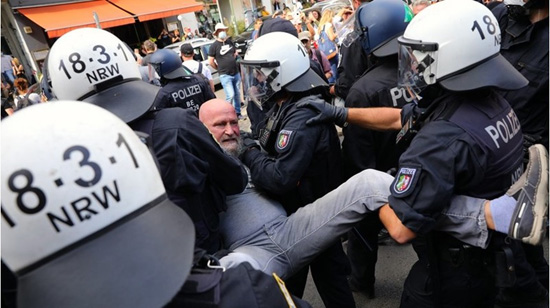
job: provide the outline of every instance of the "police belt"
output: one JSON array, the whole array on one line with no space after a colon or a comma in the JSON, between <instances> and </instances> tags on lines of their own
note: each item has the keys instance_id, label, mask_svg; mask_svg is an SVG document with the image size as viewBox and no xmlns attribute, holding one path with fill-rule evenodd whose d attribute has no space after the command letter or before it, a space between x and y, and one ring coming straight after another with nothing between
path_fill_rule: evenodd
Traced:
<instances>
[{"instance_id":1,"label":"police belt","mask_svg":"<svg viewBox=\"0 0 550 308\"><path fill-rule=\"evenodd\" d=\"M436 235L431 239L436 241L434 247L435 255L440 266L450 266L456 268L462 268L466 270L478 271L483 268L494 277L496 287L509 287L513 286L517 279L513 252L511 248L504 245L494 248L484 249L466 244L444 233L434 232Z\"/></svg>"},{"instance_id":2,"label":"police belt","mask_svg":"<svg viewBox=\"0 0 550 308\"><path fill-rule=\"evenodd\" d=\"M436 254L440 263L450 265L454 267L460 267L464 266L473 267L478 267L492 265L494 264L494 254L492 250L487 250L469 245L455 239L448 235L443 235L438 235L434 246Z\"/></svg>"}]
</instances>

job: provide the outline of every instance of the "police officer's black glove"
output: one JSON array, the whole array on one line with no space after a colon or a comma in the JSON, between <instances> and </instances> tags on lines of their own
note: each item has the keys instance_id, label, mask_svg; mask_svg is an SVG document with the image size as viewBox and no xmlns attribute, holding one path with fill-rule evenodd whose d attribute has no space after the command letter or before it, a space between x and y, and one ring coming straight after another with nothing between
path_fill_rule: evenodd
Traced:
<instances>
[{"instance_id":1,"label":"police officer's black glove","mask_svg":"<svg viewBox=\"0 0 550 308\"><path fill-rule=\"evenodd\" d=\"M252 149L255 149L260 150L261 148L259 141L255 139L251 138L250 134L243 134L245 135L241 135L243 145L242 148L241 152L239 154L239 158L242 159L243 155L248 151Z\"/></svg>"},{"instance_id":2,"label":"police officer's black glove","mask_svg":"<svg viewBox=\"0 0 550 308\"><path fill-rule=\"evenodd\" d=\"M252 132L240 130L240 137L243 141L245 138L252 139L257 139L255 135Z\"/></svg>"},{"instance_id":3,"label":"police officer's black glove","mask_svg":"<svg viewBox=\"0 0 550 308\"><path fill-rule=\"evenodd\" d=\"M312 109L318 112L318 115L306 121L306 125L312 125L320 123L333 122L338 126L343 127L347 125L346 119L347 121L348 112L346 108L334 106L328 103L319 101L305 101L297 104L297 108L302 108L307 107Z\"/></svg>"}]
</instances>

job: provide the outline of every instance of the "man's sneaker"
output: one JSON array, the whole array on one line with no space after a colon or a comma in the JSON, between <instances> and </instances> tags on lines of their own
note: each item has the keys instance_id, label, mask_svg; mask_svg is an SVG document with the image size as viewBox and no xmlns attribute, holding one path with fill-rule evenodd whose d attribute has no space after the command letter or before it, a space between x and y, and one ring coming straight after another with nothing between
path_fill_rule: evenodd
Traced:
<instances>
[{"instance_id":1,"label":"man's sneaker","mask_svg":"<svg viewBox=\"0 0 550 308\"><path fill-rule=\"evenodd\" d=\"M529 162L525 171L515 184L512 185L506 194L513 197L516 201L517 205L512 217L509 233L508 235L513 238L518 239L525 243L533 245L539 245L542 241L546 230L546 226L548 207L548 153L542 144L537 144L529 147Z\"/></svg>"}]
</instances>

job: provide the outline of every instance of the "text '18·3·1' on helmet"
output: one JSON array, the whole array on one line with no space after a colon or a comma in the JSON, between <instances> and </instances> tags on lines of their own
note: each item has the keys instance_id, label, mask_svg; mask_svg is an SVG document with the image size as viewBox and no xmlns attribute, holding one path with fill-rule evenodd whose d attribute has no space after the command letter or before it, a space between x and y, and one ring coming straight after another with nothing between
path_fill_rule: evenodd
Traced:
<instances>
[{"instance_id":1,"label":"text '18\u00b73\u00b71' on helmet","mask_svg":"<svg viewBox=\"0 0 550 308\"><path fill-rule=\"evenodd\" d=\"M357 10L355 14L355 27L354 32L350 33L350 39L359 39L366 54L372 53L378 57L382 57L397 54L399 49L397 41L398 37L402 35L413 16L412 12L408 5L401 0L375 0L362 4Z\"/></svg>"},{"instance_id":2,"label":"text '18\u00b73\u00b71' on helmet","mask_svg":"<svg viewBox=\"0 0 550 308\"><path fill-rule=\"evenodd\" d=\"M2 261L18 278L17 287L18 307L163 307L178 293L192 267L195 235L193 223L183 210L169 200L151 151L132 129L119 118L103 108L79 101L58 101L54 103L40 104L20 111L0 123L0 129L6 133L1 140ZM41 160L36 160L36 153L41 153Z\"/></svg>"},{"instance_id":3,"label":"text '18\u00b73\u00b71' on helmet","mask_svg":"<svg viewBox=\"0 0 550 308\"><path fill-rule=\"evenodd\" d=\"M59 38L54 44L48 54L47 70L51 83L52 93L60 100L75 100L88 102L104 108L112 112L127 123L138 118L150 109L160 88L143 81L132 50L118 38L109 32L101 29L93 28L81 28L70 31Z\"/></svg>"},{"instance_id":4,"label":"text '18\u00b73\u00b71' on helmet","mask_svg":"<svg viewBox=\"0 0 550 308\"><path fill-rule=\"evenodd\" d=\"M467 91L487 87L492 87L508 90L520 89L529 83L499 52L500 48L501 34L498 22L489 9L476 1L462 0L446 0L428 6L413 18L403 35L398 39L399 45L399 85L409 89L418 95L427 87L436 83L440 84L445 89L453 91Z\"/></svg>"},{"instance_id":5,"label":"text '18\u00b73\u00b71' on helmet","mask_svg":"<svg viewBox=\"0 0 550 308\"><path fill-rule=\"evenodd\" d=\"M327 85L310 67L310 60L307 52L297 37L285 32L272 32L261 36L255 40L247 50L244 59L240 63L243 76L243 91L246 100L254 102L261 108L263 104L276 93L284 89L285 90L292 93L305 92Z\"/></svg>"}]
</instances>

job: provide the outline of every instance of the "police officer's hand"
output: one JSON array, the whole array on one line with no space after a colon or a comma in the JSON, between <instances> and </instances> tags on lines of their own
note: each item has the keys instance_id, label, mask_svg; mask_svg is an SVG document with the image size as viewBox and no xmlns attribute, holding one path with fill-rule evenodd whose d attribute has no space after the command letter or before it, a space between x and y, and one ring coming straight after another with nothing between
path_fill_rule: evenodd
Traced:
<instances>
[{"instance_id":1,"label":"police officer's hand","mask_svg":"<svg viewBox=\"0 0 550 308\"><path fill-rule=\"evenodd\" d=\"M242 140L244 140L246 138L253 139L257 139L252 132L248 131L240 130L240 134L239 134Z\"/></svg>"},{"instance_id":2,"label":"police officer's hand","mask_svg":"<svg viewBox=\"0 0 550 308\"><path fill-rule=\"evenodd\" d=\"M260 150L261 148L259 141L253 138L252 138L251 134L247 133L241 135L242 142L243 144L241 152L239 154L239 158L242 158L243 154L252 149L255 149Z\"/></svg>"},{"instance_id":3,"label":"police officer's hand","mask_svg":"<svg viewBox=\"0 0 550 308\"><path fill-rule=\"evenodd\" d=\"M318 115L306 121L306 125L312 125L320 123L333 122L337 125L341 127L345 126L347 118L348 112L346 108L334 106L326 102L316 101L307 101L298 103L297 107L300 108L308 107L318 112Z\"/></svg>"}]
</instances>

